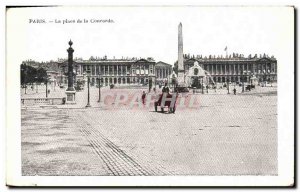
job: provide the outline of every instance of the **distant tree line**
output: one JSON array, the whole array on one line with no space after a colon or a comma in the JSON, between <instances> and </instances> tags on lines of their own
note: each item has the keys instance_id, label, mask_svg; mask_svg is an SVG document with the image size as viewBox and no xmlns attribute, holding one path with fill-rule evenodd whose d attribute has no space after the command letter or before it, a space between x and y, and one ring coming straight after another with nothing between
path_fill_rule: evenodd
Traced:
<instances>
[{"instance_id":1,"label":"distant tree line","mask_svg":"<svg viewBox=\"0 0 300 192\"><path fill-rule=\"evenodd\" d=\"M46 82L47 78L47 73L45 69L43 68L35 68L31 66L25 64L21 64L20 68L21 72L20 74L21 76L21 85L24 84L31 84L35 82L39 83L44 82Z\"/></svg>"}]
</instances>

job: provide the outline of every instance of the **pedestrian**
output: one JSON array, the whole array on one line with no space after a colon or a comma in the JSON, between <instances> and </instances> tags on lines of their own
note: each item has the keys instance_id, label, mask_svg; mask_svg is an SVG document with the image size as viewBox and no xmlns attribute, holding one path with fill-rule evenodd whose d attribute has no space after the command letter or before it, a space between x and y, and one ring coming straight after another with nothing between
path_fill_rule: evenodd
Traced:
<instances>
[{"instance_id":1,"label":"pedestrian","mask_svg":"<svg viewBox=\"0 0 300 192\"><path fill-rule=\"evenodd\" d=\"M236 88L233 89L234 95L236 95Z\"/></svg>"},{"instance_id":2,"label":"pedestrian","mask_svg":"<svg viewBox=\"0 0 300 192\"><path fill-rule=\"evenodd\" d=\"M48 89L48 94L50 94L50 89Z\"/></svg>"},{"instance_id":3,"label":"pedestrian","mask_svg":"<svg viewBox=\"0 0 300 192\"><path fill-rule=\"evenodd\" d=\"M145 105L146 94L144 90L143 92L142 97L142 103Z\"/></svg>"}]
</instances>

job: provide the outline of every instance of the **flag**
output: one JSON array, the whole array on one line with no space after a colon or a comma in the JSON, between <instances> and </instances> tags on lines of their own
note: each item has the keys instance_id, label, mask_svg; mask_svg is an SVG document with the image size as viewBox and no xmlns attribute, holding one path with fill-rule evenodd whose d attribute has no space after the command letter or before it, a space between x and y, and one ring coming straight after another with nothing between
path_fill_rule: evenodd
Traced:
<instances>
[{"instance_id":1,"label":"flag","mask_svg":"<svg viewBox=\"0 0 300 192\"><path fill-rule=\"evenodd\" d=\"M227 45L224 50L225 51L227 51Z\"/></svg>"}]
</instances>

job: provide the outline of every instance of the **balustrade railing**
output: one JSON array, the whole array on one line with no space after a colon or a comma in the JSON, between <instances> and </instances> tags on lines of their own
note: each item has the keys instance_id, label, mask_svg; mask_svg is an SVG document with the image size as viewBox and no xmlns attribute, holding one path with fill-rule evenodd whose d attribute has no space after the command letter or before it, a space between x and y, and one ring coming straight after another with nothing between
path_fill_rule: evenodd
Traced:
<instances>
[{"instance_id":1,"label":"balustrade railing","mask_svg":"<svg viewBox=\"0 0 300 192\"><path fill-rule=\"evenodd\" d=\"M65 102L65 98L22 98L21 101L21 105L55 105L64 104Z\"/></svg>"}]
</instances>

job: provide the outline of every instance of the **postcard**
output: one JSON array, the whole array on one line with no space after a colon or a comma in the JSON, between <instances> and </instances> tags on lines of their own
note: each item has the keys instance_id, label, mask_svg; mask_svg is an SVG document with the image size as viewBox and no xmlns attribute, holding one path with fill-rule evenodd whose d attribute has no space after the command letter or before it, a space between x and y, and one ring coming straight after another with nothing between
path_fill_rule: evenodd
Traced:
<instances>
[{"instance_id":1,"label":"postcard","mask_svg":"<svg viewBox=\"0 0 300 192\"><path fill-rule=\"evenodd\" d=\"M6 7L6 57L7 171L6 184L11 186L196 186L294 186L294 6L234 6L166 6L80 6Z\"/></svg>"}]
</instances>

